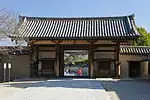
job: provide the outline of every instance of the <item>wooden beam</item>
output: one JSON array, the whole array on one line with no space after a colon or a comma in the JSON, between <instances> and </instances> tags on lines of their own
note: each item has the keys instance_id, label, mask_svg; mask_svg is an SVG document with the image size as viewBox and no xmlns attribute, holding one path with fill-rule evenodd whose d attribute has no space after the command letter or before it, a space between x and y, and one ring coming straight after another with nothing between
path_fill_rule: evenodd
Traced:
<instances>
[{"instance_id":1,"label":"wooden beam","mask_svg":"<svg viewBox=\"0 0 150 100\"><path fill-rule=\"evenodd\" d=\"M93 44L97 42L99 40L88 40L86 41L90 44Z\"/></svg>"},{"instance_id":2,"label":"wooden beam","mask_svg":"<svg viewBox=\"0 0 150 100\"><path fill-rule=\"evenodd\" d=\"M73 43L75 45L88 45L93 44L94 48L101 47L113 47L117 45L115 44L109 44L105 43L99 44L98 45L97 40L31 40L29 43L29 45L54 45L58 44L65 45L71 45L72 47Z\"/></svg>"},{"instance_id":3,"label":"wooden beam","mask_svg":"<svg viewBox=\"0 0 150 100\"><path fill-rule=\"evenodd\" d=\"M115 44L95 44L92 46L97 47L115 47L117 45Z\"/></svg>"},{"instance_id":4,"label":"wooden beam","mask_svg":"<svg viewBox=\"0 0 150 100\"><path fill-rule=\"evenodd\" d=\"M91 44L85 40L34 40L33 39L32 44L44 44L42 45L47 44Z\"/></svg>"},{"instance_id":5,"label":"wooden beam","mask_svg":"<svg viewBox=\"0 0 150 100\"><path fill-rule=\"evenodd\" d=\"M77 44L75 45L82 44L90 44L85 40L63 40L63 42L59 43L64 45L71 44L72 45L73 44Z\"/></svg>"},{"instance_id":6,"label":"wooden beam","mask_svg":"<svg viewBox=\"0 0 150 100\"><path fill-rule=\"evenodd\" d=\"M73 42L75 45L77 41L75 40L73 40Z\"/></svg>"},{"instance_id":7,"label":"wooden beam","mask_svg":"<svg viewBox=\"0 0 150 100\"><path fill-rule=\"evenodd\" d=\"M56 44L38 44L39 47L56 47Z\"/></svg>"},{"instance_id":8,"label":"wooden beam","mask_svg":"<svg viewBox=\"0 0 150 100\"><path fill-rule=\"evenodd\" d=\"M63 42L63 40L49 40L50 41L51 41L56 44L59 44ZM47 40L47 41L48 41L48 40Z\"/></svg>"},{"instance_id":9,"label":"wooden beam","mask_svg":"<svg viewBox=\"0 0 150 100\"><path fill-rule=\"evenodd\" d=\"M39 50L39 52L55 52L57 50Z\"/></svg>"},{"instance_id":10,"label":"wooden beam","mask_svg":"<svg viewBox=\"0 0 150 100\"><path fill-rule=\"evenodd\" d=\"M93 44L115 44L115 42L110 40L98 40L98 41Z\"/></svg>"},{"instance_id":11,"label":"wooden beam","mask_svg":"<svg viewBox=\"0 0 150 100\"><path fill-rule=\"evenodd\" d=\"M75 45L60 45L61 50L62 49L73 50L88 50L89 47L90 46L85 44L83 45L84 44L80 45L73 44Z\"/></svg>"},{"instance_id":12,"label":"wooden beam","mask_svg":"<svg viewBox=\"0 0 150 100\"><path fill-rule=\"evenodd\" d=\"M139 61L135 61L129 60L131 61L127 60L127 62L143 62L141 60Z\"/></svg>"},{"instance_id":13,"label":"wooden beam","mask_svg":"<svg viewBox=\"0 0 150 100\"><path fill-rule=\"evenodd\" d=\"M116 52L116 50L94 50L94 52Z\"/></svg>"},{"instance_id":14,"label":"wooden beam","mask_svg":"<svg viewBox=\"0 0 150 100\"><path fill-rule=\"evenodd\" d=\"M40 58L39 61L47 60L51 60L55 61L57 59L55 58Z\"/></svg>"},{"instance_id":15,"label":"wooden beam","mask_svg":"<svg viewBox=\"0 0 150 100\"><path fill-rule=\"evenodd\" d=\"M31 40L28 42L29 43L27 44L32 46L34 43L35 42L38 40Z\"/></svg>"},{"instance_id":16,"label":"wooden beam","mask_svg":"<svg viewBox=\"0 0 150 100\"><path fill-rule=\"evenodd\" d=\"M57 44L55 42L48 40L37 40L32 43L32 44L37 45L44 44L42 45L47 44Z\"/></svg>"},{"instance_id":17,"label":"wooden beam","mask_svg":"<svg viewBox=\"0 0 150 100\"><path fill-rule=\"evenodd\" d=\"M96 61L100 61L98 60L105 61L115 61L115 59L109 58L96 58Z\"/></svg>"}]
</instances>

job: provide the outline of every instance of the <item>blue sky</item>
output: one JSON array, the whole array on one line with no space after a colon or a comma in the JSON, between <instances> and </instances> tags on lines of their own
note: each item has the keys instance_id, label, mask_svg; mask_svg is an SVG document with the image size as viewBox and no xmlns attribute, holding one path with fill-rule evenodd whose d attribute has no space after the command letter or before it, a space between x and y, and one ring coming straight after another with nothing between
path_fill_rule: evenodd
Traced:
<instances>
[{"instance_id":1,"label":"blue sky","mask_svg":"<svg viewBox=\"0 0 150 100\"><path fill-rule=\"evenodd\" d=\"M102 16L111 16L124 15L128 15L134 13L136 18L136 24L139 26L141 26L147 29L148 32L150 32L150 0L0 0L0 7L3 8L7 8L21 15L30 16L37 16L56 17L75 17Z\"/></svg>"}]
</instances>

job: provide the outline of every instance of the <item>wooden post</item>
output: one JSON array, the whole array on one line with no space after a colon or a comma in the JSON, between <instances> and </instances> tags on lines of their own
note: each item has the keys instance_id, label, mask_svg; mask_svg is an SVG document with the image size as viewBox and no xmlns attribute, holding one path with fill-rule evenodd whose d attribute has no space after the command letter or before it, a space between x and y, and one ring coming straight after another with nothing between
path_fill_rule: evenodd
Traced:
<instances>
[{"instance_id":1,"label":"wooden post","mask_svg":"<svg viewBox=\"0 0 150 100\"><path fill-rule=\"evenodd\" d=\"M35 67L36 53L35 54L36 50L35 46L31 45L30 50L33 52L31 53L30 54L30 77L34 77L35 75Z\"/></svg>"},{"instance_id":2,"label":"wooden post","mask_svg":"<svg viewBox=\"0 0 150 100\"><path fill-rule=\"evenodd\" d=\"M39 51L38 48L39 50L38 46L34 46L33 52L34 51L30 56L31 66L31 76L33 77L38 76L38 61L39 57L38 56ZM32 55L33 55L33 59L32 56Z\"/></svg>"},{"instance_id":3,"label":"wooden post","mask_svg":"<svg viewBox=\"0 0 150 100\"><path fill-rule=\"evenodd\" d=\"M36 57L35 70L35 76L38 76L38 69L39 57L39 48L40 47L36 46Z\"/></svg>"},{"instance_id":4,"label":"wooden post","mask_svg":"<svg viewBox=\"0 0 150 100\"><path fill-rule=\"evenodd\" d=\"M60 58L60 63L59 72L59 76L64 76L64 50L61 49L60 54L61 55Z\"/></svg>"},{"instance_id":5,"label":"wooden post","mask_svg":"<svg viewBox=\"0 0 150 100\"><path fill-rule=\"evenodd\" d=\"M56 71L56 76L59 77L59 67L60 63L59 60L60 56L59 58L60 52L60 50L59 45L56 45L56 67L55 65L56 69L55 67Z\"/></svg>"},{"instance_id":6,"label":"wooden post","mask_svg":"<svg viewBox=\"0 0 150 100\"><path fill-rule=\"evenodd\" d=\"M116 43L116 56L115 54L116 58L116 78L120 78L120 64L119 60L120 48L120 42L118 40Z\"/></svg>"},{"instance_id":7,"label":"wooden post","mask_svg":"<svg viewBox=\"0 0 150 100\"><path fill-rule=\"evenodd\" d=\"M93 45L91 43L89 50L89 71L90 75L89 75L91 78L94 77L94 54Z\"/></svg>"}]
</instances>

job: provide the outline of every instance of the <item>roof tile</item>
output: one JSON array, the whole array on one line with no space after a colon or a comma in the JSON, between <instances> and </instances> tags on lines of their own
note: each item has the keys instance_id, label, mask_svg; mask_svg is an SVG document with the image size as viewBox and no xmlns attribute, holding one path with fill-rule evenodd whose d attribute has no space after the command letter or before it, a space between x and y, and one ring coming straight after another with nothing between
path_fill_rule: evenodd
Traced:
<instances>
[{"instance_id":1,"label":"roof tile","mask_svg":"<svg viewBox=\"0 0 150 100\"><path fill-rule=\"evenodd\" d=\"M126 37L130 38L139 36L139 33L135 30L135 26L133 22L134 22L132 17L131 19L131 16L113 17L87 18L48 18L30 17L24 17L22 16L23 21L19 29L19 35L20 37L39 38L58 39L106 39L115 38L119 39L122 37Z\"/></svg>"},{"instance_id":2,"label":"roof tile","mask_svg":"<svg viewBox=\"0 0 150 100\"><path fill-rule=\"evenodd\" d=\"M150 46L121 46L120 49L120 54L127 54L130 55L128 54L139 55L149 55L150 53Z\"/></svg>"}]
</instances>

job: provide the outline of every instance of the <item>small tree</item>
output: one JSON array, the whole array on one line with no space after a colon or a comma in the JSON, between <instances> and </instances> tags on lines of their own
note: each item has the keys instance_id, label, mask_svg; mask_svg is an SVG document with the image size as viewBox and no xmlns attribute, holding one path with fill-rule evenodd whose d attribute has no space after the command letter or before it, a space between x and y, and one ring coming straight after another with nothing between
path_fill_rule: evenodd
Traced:
<instances>
[{"instance_id":1,"label":"small tree","mask_svg":"<svg viewBox=\"0 0 150 100\"><path fill-rule=\"evenodd\" d=\"M146 28L138 27L137 26L137 31L140 32L138 33L142 35L134 42L135 47L136 46L150 46L150 34L144 29Z\"/></svg>"}]
</instances>

